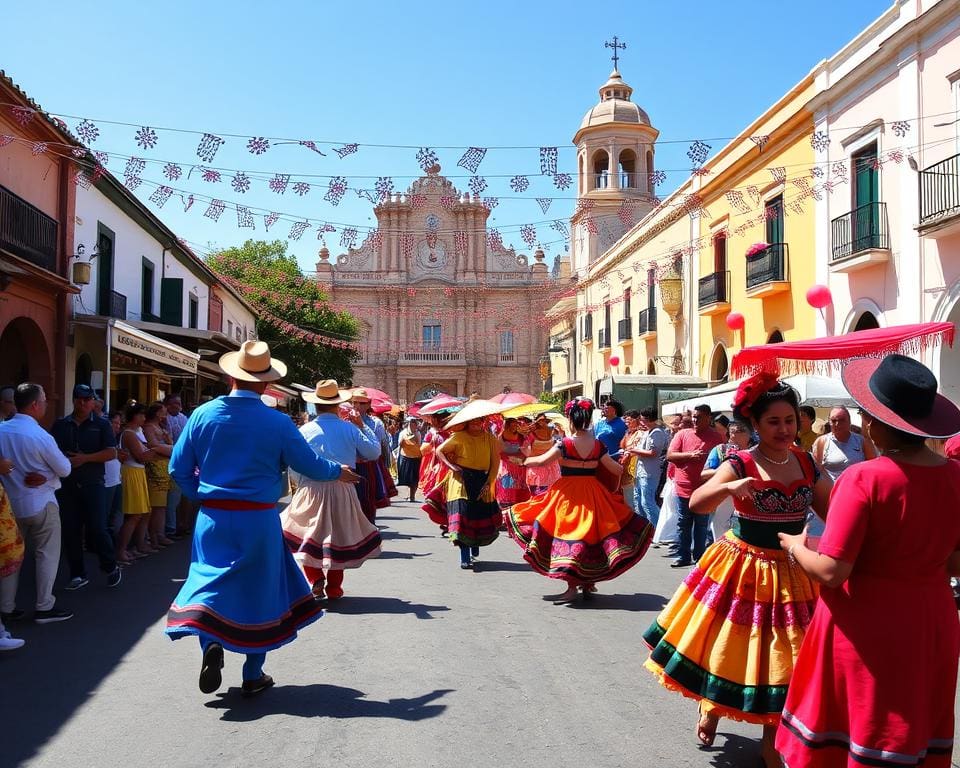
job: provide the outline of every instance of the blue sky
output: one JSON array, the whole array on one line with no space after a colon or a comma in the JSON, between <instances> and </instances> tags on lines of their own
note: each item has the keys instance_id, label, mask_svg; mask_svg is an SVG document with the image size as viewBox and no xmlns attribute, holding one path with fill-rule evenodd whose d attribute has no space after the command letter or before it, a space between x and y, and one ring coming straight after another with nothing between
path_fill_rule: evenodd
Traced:
<instances>
[{"instance_id":1,"label":"blue sky","mask_svg":"<svg viewBox=\"0 0 960 768\"><path fill-rule=\"evenodd\" d=\"M559 146L559 171L574 174L572 137L613 65L603 44L615 34L627 43L619 69L666 142L657 148L657 166L671 172L659 191L666 194L685 178L687 139L733 136L822 60L843 46L891 4L891 0L808 0L804 2L651 2L603 3L490 1L482 4L427 2L226 2L149 4L114 1L46 4L41 28L30 3L10 4L4 11L3 69L45 109L62 115L74 130L82 117L92 118L101 132L91 148L115 154L107 166L122 178L128 155L175 162L184 170L179 182L165 182L162 163L148 163L138 195L145 199L163 182L178 190L161 209L149 204L174 231L193 244L231 246L251 237L284 238L297 217L362 228L375 226L372 205L353 190L372 189L376 177L387 176L401 192L418 173L417 147L435 147L445 174L464 190L471 174L455 166L465 146L530 148L489 150L478 170L490 186L483 194L501 198L489 225L502 229L504 242L529 253L519 235L519 225L533 223L550 257L564 250L548 221L568 218L574 207L573 188L559 192L539 171L538 146ZM359 151L339 159L331 145L318 145L325 157L296 144L276 145L260 156L247 152L247 137L259 136L360 143ZM265 234L262 214L255 216L256 230L237 228L237 212L229 206L217 223L203 216L211 197L285 215ZM233 133L208 165L195 156L199 135L162 131L161 126L218 134ZM315 223L290 247L305 268L312 268L320 245ZM312 184L306 196L270 192L265 179L279 171ZM337 207L322 199L331 175L346 176L348 190ZM140 125L156 128L157 144L151 151L138 148L133 137ZM229 184L237 169L252 177L251 191L238 195ZM512 175L528 175L531 187L521 195L508 189ZM222 183L202 181L202 168L221 168ZM339 232L325 236L332 254L340 253ZM544 215L534 198L555 197ZM196 200L188 212L183 210L191 192ZM408 145L413 148L375 148L371 145ZM109 126L107 119L135 126Z\"/></svg>"}]
</instances>

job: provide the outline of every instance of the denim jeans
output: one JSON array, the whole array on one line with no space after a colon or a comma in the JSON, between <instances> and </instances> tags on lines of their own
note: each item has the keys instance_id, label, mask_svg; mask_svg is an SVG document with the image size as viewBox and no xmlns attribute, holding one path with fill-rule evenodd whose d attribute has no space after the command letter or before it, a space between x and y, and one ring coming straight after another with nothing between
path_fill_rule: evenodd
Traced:
<instances>
[{"instance_id":1,"label":"denim jeans","mask_svg":"<svg viewBox=\"0 0 960 768\"><path fill-rule=\"evenodd\" d=\"M678 509L679 548L678 562L687 563L699 560L705 551L710 519L709 515L694 514L690 510L690 499L678 496L677 503ZM691 556L691 544L692 546L692 559Z\"/></svg>"},{"instance_id":2,"label":"denim jeans","mask_svg":"<svg viewBox=\"0 0 960 768\"><path fill-rule=\"evenodd\" d=\"M106 492L103 483L92 483L80 486L68 481L56 493L59 504L62 527L63 552L68 564L71 578L86 578L83 545L83 534L85 526L87 541L98 557L101 571L110 574L116 567L114 545L107 528L107 515Z\"/></svg>"},{"instance_id":3,"label":"denim jeans","mask_svg":"<svg viewBox=\"0 0 960 768\"><path fill-rule=\"evenodd\" d=\"M107 528L112 538L116 539L123 521L122 502L122 486L118 484L114 486L105 487L106 504L107 512Z\"/></svg>"},{"instance_id":4,"label":"denim jeans","mask_svg":"<svg viewBox=\"0 0 960 768\"><path fill-rule=\"evenodd\" d=\"M182 492L176 483L171 479L170 486L167 494L167 498L165 520L165 533L168 535L176 533L177 527L177 512L182 496Z\"/></svg>"},{"instance_id":5,"label":"denim jeans","mask_svg":"<svg viewBox=\"0 0 960 768\"><path fill-rule=\"evenodd\" d=\"M660 477L656 478L646 476L638 476L635 480L635 509L637 513L645 516L655 529L659 521L660 509L656 500L656 495Z\"/></svg>"},{"instance_id":6,"label":"denim jeans","mask_svg":"<svg viewBox=\"0 0 960 768\"><path fill-rule=\"evenodd\" d=\"M470 564L471 560L471 556L479 556L479 547L470 547L463 544L459 545L460 557L460 563L466 565Z\"/></svg>"}]
</instances>

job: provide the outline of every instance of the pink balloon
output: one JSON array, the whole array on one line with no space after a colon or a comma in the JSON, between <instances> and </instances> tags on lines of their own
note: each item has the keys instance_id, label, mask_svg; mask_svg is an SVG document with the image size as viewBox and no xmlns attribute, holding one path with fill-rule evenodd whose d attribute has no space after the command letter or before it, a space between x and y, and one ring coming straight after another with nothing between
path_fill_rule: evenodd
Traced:
<instances>
[{"instance_id":1,"label":"pink balloon","mask_svg":"<svg viewBox=\"0 0 960 768\"><path fill-rule=\"evenodd\" d=\"M832 304L832 294L829 287L821 284L814 284L806 293L806 301L812 307L816 309L822 309Z\"/></svg>"},{"instance_id":2,"label":"pink balloon","mask_svg":"<svg viewBox=\"0 0 960 768\"><path fill-rule=\"evenodd\" d=\"M611 366L616 366L619 364L620 360L621 359L617 356L612 356L609 358L609 362Z\"/></svg>"},{"instance_id":3,"label":"pink balloon","mask_svg":"<svg viewBox=\"0 0 960 768\"><path fill-rule=\"evenodd\" d=\"M726 317L725 321L728 328L734 331L743 330L745 326L745 318L743 314L736 312L731 312Z\"/></svg>"}]
</instances>

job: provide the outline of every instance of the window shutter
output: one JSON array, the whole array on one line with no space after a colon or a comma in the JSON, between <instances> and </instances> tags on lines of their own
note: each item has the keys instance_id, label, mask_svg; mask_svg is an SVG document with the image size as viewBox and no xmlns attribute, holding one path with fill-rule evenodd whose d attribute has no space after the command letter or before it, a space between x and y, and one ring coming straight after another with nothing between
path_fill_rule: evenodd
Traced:
<instances>
[{"instance_id":1,"label":"window shutter","mask_svg":"<svg viewBox=\"0 0 960 768\"><path fill-rule=\"evenodd\" d=\"M165 324L182 327L183 323L183 278L162 278L161 284L160 321Z\"/></svg>"}]
</instances>

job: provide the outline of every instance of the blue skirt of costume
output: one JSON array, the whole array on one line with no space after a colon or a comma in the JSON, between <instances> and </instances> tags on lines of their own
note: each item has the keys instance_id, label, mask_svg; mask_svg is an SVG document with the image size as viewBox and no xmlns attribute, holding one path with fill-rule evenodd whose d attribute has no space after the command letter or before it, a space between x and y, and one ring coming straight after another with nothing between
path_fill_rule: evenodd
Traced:
<instances>
[{"instance_id":1,"label":"blue skirt of costume","mask_svg":"<svg viewBox=\"0 0 960 768\"><path fill-rule=\"evenodd\" d=\"M198 636L202 643L218 642L227 650L239 653L259 653L276 649L295 639L299 630L320 618L323 613L284 541L277 509L234 511L201 507L197 517L188 576L168 612L166 633L174 640L191 635Z\"/></svg>"}]
</instances>

